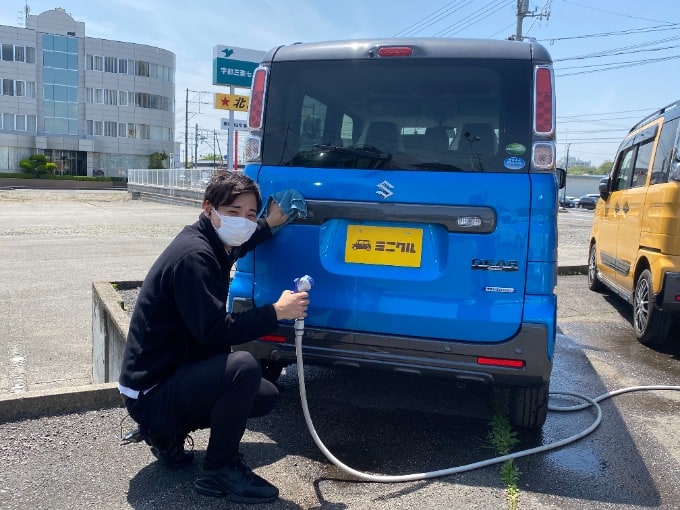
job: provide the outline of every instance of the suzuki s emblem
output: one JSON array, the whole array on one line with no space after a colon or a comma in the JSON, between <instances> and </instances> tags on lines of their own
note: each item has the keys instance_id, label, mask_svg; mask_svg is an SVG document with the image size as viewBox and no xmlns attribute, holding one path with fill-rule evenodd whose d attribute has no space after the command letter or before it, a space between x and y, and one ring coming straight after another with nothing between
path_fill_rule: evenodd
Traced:
<instances>
[{"instance_id":1,"label":"suzuki s emblem","mask_svg":"<svg viewBox=\"0 0 680 510\"><path fill-rule=\"evenodd\" d=\"M394 189L394 186L386 180L385 180L377 185L378 191L375 191L377 195L384 199L390 198L393 194L392 189Z\"/></svg>"}]
</instances>

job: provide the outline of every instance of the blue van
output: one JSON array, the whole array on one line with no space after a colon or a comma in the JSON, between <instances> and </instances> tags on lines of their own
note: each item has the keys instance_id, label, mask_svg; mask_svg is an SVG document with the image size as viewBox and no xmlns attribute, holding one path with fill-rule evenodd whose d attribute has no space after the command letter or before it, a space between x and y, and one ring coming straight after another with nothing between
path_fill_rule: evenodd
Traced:
<instances>
[{"instance_id":1,"label":"blue van","mask_svg":"<svg viewBox=\"0 0 680 510\"><path fill-rule=\"evenodd\" d=\"M246 146L248 161L244 171L258 183L264 198L285 189L295 189L307 199L308 217L295 220L265 245L238 262L228 305L236 312L260 303L274 302L295 278L308 273L315 279L302 351L305 363L392 371L507 387L511 423L524 428L539 430L545 420L556 328L557 221L558 188L564 185L564 172L555 169L555 106L553 66L547 50L534 42L410 38L326 42L280 46L268 52L254 74ZM285 365L295 362L293 325L282 323L277 334L243 345L261 360L265 375L274 381Z\"/></svg>"}]
</instances>

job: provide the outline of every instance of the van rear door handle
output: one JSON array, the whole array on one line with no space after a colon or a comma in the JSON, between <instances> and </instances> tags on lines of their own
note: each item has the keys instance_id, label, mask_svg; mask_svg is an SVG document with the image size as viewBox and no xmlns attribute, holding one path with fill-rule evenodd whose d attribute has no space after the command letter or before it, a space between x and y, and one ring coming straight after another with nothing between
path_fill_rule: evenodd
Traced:
<instances>
[{"instance_id":1,"label":"van rear door handle","mask_svg":"<svg viewBox=\"0 0 680 510\"><path fill-rule=\"evenodd\" d=\"M629 207L627 203L625 204L624 204L623 208L623 212L626 213L629 211Z\"/></svg>"}]
</instances>

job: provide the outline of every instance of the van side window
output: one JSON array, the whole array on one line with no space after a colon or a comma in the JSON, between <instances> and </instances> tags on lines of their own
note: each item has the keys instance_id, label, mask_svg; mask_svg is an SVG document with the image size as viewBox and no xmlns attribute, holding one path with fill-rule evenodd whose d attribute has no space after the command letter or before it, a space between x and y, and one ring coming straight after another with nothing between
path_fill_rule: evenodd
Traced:
<instances>
[{"instance_id":1,"label":"van side window","mask_svg":"<svg viewBox=\"0 0 680 510\"><path fill-rule=\"evenodd\" d=\"M679 122L680 118L676 118L663 124L657 147L654 160L650 185L655 184L664 183L668 181L669 173L671 165L671 158Z\"/></svg>"},{"instance_id":2,"label":"van side window","mask_svg":"<svg viewBox=\"0 0 680 510\"><path fill-rule=\"evenodd\" d=\"M614 191L628 189L630 186L631 178L634 168L635 154L637 150L637 146L632 146L625 151L619 158L619 164L615 171L612 190Z\"/></svg>"},{"instance_id":3,"label":"van side window","mask_svg":"<svg viewBox=\"0 0 680 510\"><path fill-rule=\"evenodd\" d=\"M650 140L639 146L638 148L631 187L640 187L646 185L647 176L652 154L652 150L654 146L652 138Z\"/></svg>"}]
</instances>

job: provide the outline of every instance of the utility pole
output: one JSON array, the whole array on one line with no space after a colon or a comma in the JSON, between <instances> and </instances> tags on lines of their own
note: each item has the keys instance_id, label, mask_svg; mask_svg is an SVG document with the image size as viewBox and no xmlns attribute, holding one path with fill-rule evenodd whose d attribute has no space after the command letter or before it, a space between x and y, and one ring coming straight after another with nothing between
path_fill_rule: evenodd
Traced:
<instances>
[{"instance_id":1,"label":"utility pole","mask_svg":"<svg viewBox=\"0 0 680 510\"><path fill-rule=\"evenodd\" d=\"M188 168L188 159L189 161L188 150L189 147L188 142L188 123L189 117L188 113L189 107L189 90L187 87L186 94L186 104L185 109L186 107L185 116L185 163L184 165L185 169Z\"/></svg>"},{"instance_id":2,"label":"utility pole","mask_svg":"<svg viewBox=\"0 0 680 510\"><path fill-rule=\"evenodd\" d=\"M515 40L519 41L523 41L523 37L522 30L523 20L528 14L528 0L517 0L517 16L516 27Z\"/></svg>"},{"instance_id":3,"label":"utility pole","mask_svg":"<svg viewBox=\"0 0 680 510\"><path fill-rule=\"evenodd\" d=\"M526 17L544 18L549 19L550 11L545 9L549 4L548 0L541 9L529 12L529 0L517 0L517 10L516 31L514 35L509 38L519 41L522 41L524 37L522 25L523 25L523 19Z\"/></svg>"},{"instance_id":4,"label":"utility pole","mask_svg":"<svg viewBox=\"0 0 680 510\"><path fill-rule=\"evenodd\" d=\"M196 165L198 161L197 153L199 137L198 126L196 123L195 128L195 136L194 157L194 168L196 168Z\"/></svg>"}]
</instances>

